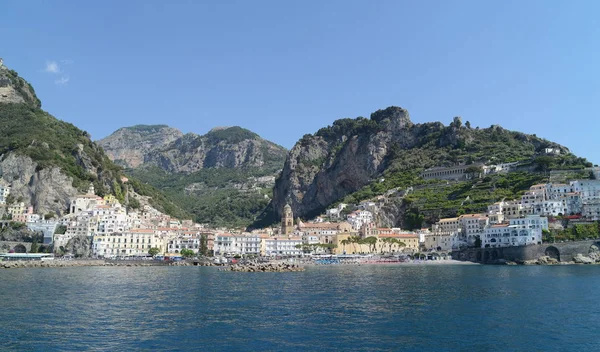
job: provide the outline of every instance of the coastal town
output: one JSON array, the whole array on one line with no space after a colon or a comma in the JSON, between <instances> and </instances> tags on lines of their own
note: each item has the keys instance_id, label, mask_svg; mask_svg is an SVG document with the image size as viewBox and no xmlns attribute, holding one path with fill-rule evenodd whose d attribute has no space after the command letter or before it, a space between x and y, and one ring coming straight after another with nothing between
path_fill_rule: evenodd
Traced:
<instances>
[{"instance_id":1,"label":"coastal town","mask_svg":"<svg viewBox=\"0 0 600 352\"><path fill-rule=\"evenodd\" d=\"M92 184L86 193L72 197L67 214L60 216L50 216L34 213L32 206L16 201L12 198L10 184L0 182L0 227L26 228L31 231L43 234L43 242L35 244L1 242L0 251L21 253L40 250L60 255L113 259L158 257L169 258L200 256L229 257L265 257L278 258L326 255L408 255L438 253L444 255L463 248L494 248L540 244L549 231L563 228L562 218L570 220L570 224L590 224L600 220L600 180L586 179L560 183L534 184L520 199L504 200L488 205L487 212L440 219L429 227L410 231L399 228L380 227L377 220L378 213L387 200L384 196L352 205L343 203L329 209L324 214L309 221L296 220L290 205L284 206L280 225L248 232L241 229L214 228L188 220L175 219L147 204L135 209L124 206L113 195L97 196ZM466 177L465 170L426 170L423 177L449 179ZM82 252L70 253L75 238L89 247Z\"/></svg>"}]
</instances>

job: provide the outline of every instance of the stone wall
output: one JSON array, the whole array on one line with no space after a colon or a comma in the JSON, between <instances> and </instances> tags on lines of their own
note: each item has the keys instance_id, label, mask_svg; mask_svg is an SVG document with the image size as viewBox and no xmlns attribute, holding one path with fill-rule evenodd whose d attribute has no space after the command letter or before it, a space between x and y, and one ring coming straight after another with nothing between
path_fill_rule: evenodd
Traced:
<instances>
[{"instance_id":1,"label":"stone wall","mask_svg":"<svg viewBox=\"0 0 600 352\"><path fill-rule=\"evenodd\" d=\"M586 255L590 252L592 245L600 246L600 240L591 240L587 241L581 241L558 243L545 243L536 245L496 248L470 248L452 252L452 258L458 260L492 264L504 261L511 261L519 263L529 260L534 260L543 256L548 256L556 259L561 262L571 262L578 253Z\"/></svg>"},{"instance_id":2,"label":"stone wall","mask_svg":"<svg viewBox=\"0 0 600 352\"><path fill-rule=\"evenodd\" d=\"M0 241L0 253L6 253L13 249L18 245L23 245L26 249L28 253L31 248L32 243L24 242L4 241Z\"/></svg>"}]
</instances>

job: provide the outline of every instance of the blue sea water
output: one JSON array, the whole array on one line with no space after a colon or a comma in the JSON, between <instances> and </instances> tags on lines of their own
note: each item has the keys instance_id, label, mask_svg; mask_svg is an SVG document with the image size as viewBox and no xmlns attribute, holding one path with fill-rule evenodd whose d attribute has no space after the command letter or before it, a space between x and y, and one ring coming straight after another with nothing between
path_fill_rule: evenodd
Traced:
<instances>
[{"instance_id":1,"label":"blue sea water","mask_svg":"<svg viewBox=\"0 0 600 352\"><path fill-rule=\"evenodd\" d=\"M0 351L600 351L600 266L457 266L409 265L381 266L311 267L300 273L244 273L222 272L210 267L100 267L43 269L13 269L0 271Z\"/></svg>"}]
</instances>

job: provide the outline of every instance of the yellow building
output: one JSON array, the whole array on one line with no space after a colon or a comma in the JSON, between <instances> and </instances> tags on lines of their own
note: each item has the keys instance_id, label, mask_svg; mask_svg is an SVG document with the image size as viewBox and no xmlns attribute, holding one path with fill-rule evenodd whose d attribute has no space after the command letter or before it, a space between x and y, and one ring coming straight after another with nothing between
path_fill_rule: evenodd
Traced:
<instances>
[{"instance_id":1,"label":"yellow building","mask_svg":"<svg viewBox=\"0 0 600 352\"><path fill-rule=\"evenodd\" d=\"M282 217L281 222L281 233L287 235L293 233L294 229L294 225L293 214L290 204L286 204L284 208Z\"/></svg>"},{"instance_id":2,"label":"yellow building","mask_svg":"<svg viewBox=\"0 0 600 352\"><path fill-rule=\"evenodd\" d=\"M335 254L375 254L394 253L401 252L410 254L418 251L419 247L419 238L418 234L404 233L381 234L377 236L369 236L377 240L371 243L365 243L366 239L362 239L355 233L343 233L335 236L333 242L335 246L334 251ZM400 242L404 244L403 247Z\"/></svg>"}]
</instances>

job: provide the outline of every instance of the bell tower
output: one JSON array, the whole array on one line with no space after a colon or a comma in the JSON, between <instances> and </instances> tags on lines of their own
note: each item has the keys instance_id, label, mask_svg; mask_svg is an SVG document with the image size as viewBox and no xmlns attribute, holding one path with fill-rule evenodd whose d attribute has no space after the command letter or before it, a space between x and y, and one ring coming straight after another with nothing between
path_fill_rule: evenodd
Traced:
<instances>
[{"instance_id":1,"label":"bell tower","mask_svg":"<svg viewBox=\"0 0 600 352\"><path fill-rule=\"evenodd\" d=\"M281 222L281 233L287 235L292 233L294 229L294 225L293 214L290 204L286 204L283 210L283 212Z\"/></svg>"}]
</instances>

